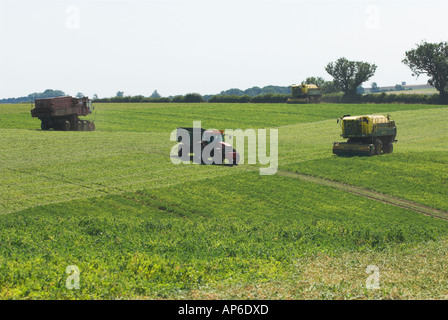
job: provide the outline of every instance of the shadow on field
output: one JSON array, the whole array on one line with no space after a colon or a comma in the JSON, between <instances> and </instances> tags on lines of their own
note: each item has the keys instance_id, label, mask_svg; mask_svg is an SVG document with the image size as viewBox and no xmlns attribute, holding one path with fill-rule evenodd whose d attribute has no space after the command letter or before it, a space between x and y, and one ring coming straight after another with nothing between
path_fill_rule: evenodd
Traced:
<instances>
[{"instance_id":1,"label":"shadow on field","mask_svg":"<svg viewBox=\"0 0 448 320\"><path fill-rule=\"evenodd\" d=\"M212 163L208 164L201 160L193 156L190 156L190 162L193 162L194 164L205 165L217 165L221 166L230 167L237 166L237 164L233 164L225 163L220 164ZM183 159L176 155L171 155L170 158L182 160ZM208 159L211 161L211 158Z\"/></svg>"}]
</instances>

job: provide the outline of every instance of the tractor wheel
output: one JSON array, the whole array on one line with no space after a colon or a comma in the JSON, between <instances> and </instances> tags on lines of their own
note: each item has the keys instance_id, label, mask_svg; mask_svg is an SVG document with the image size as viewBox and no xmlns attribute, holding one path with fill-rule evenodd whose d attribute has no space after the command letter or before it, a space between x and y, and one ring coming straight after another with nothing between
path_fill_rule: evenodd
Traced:
<instances>
[{"instance_id":1,"label":"tractor wheel","mask_svg":"<svg viewBox=\"0 0 448 320\"><path fill-rule=\"evenodd\" d=\"M82 129L82 123L83 122L79 121L77 123L78 127L77 125L77 131L82 131L83 127Z\"/></svg>"},{"instance_id":2,"label":"tractor wheel","mask_svg":"<svg viewBox=\"0 0 448 320\"><path fill-rule=\"evenodd\" d=\"M82 131L88 131L89 129L89 127L87 121L82 121Z\"/></svg>"},{"instance_id":3,"label":"tractor wheel","mask_svg":"<svg viewBox=\"0 0 448 320\"><path fill-rule=\"evenodd\" d=\"M386 142L383 147L383 153L391 153L393 149L392 143L390 142Z\"/></svg>"},{"instance_id":4,"label":"tractor wheel","mask_svg":"<svg viewBox=\"0 0 448 320\"><path fill-rule=\"evenodd\" d=\"M49 130L49 126L47 122L46 121L42 121L41 124L41 129L47 131L45 130Z\"/></svg>"},{"instance_id":5,"label":"tractor wheel","mask_svg":"<svg viewBox=\"0 0 448 320\"><path fill-rule=\"evenodd\" d=\"M374 154L376 155L380 155L382 152L382 144L381 140L377 139L376 141L375 139L374 146Z\"/></svg>"},{"instance_id":6,"label":"tractor wheel","mask_svg":"<svg viewBox=\"0 0 448 320\"><path fill-rule=\"evenodd\" d=\"M228 159L229 163L229 165L238 165L240 160L240 156L239 153L236 153L236 157L234 159L232 154L232 157L227 157L227 156L224 158ZM224 161L223 162L224 164Z\"/></svg>"},{"instance_id":7,"label":"tractor wheel","mask_svg":"<svg viewBox=\"0 0 448 320\"><path fill-rule=\"evenodd\" d=\"M234 165L238 165L240 161L240 157L239 153L237 153L235 158Z\"/></svg>"},{"instance_id":8,"label":"tractor wheel","mask_svg":"<svg viewBox=\"0 0 448 320\"><path fill-rule=\"evenodd\" d=\"M89 131L95 131L95 126L94 122L89 122Z\"/></svg>"},{"instance_id":9,"label":"tractor wheel","mask_svg":"<svg viewBox=\"0 0 448 320\"><path fill-rule=\"evenodd\" d=\"M66 131L70 131L71 126L69 121L65 121L65 123L63 125L63 130Z\"/></svg>"},{"instance_id":10,"label":"tractor wheel","mask_svg":"<svg viewBox=\"0 0 448 320\"><path fill-rule=\"evenodd\" d=\"M393 143L389 143L388 149L388 153L393 153Z\"/></svg>"}]
</instances>

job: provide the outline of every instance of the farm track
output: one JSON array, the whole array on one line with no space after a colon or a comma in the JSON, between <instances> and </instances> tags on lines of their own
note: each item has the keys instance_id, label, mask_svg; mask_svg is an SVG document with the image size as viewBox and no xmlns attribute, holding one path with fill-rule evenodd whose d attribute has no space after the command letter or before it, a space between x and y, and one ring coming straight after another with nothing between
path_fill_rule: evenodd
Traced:
<instances>
[{"instance_id":1,"label":"farm track","mask_svg":"<svg viewBox=\"0 0 448 320\"><path fill-rule=\"evenodd\" d=\"M320 185L332 187L364 197L377 201L417 212L421 214L441 219L448 221L448 212L443 211L407 200L373 191L358 187L342 183L327 179L300 173L285 171L280 171L276 172L281 176L299 179L303 181L315 183Z\"/></svg>"}]
</instances>

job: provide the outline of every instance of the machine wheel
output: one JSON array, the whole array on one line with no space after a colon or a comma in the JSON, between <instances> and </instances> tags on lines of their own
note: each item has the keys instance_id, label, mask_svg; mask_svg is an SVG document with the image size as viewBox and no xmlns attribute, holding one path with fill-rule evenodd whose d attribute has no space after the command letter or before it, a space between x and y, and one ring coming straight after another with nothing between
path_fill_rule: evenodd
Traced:
<instances>
[{"instance_id":1,"label":"machine wheel","mask_svg":"<svg viewBox=\"0 0 448 320\"><path fill-rule=\"evenodd\" d=\"M240 156L239 153L236 153L236 155L235 160L233 157L229 158L227 156L223 158L223 162L224 164L224 159L228 159L229 163L229 165L238 165L240 160Z\"/></svg>"},{"instance_id":2,"label":"machine wheel","mask_svg":"<svg viewBox=\"0 0 448 320\"><path fill-rule=\"evenodd\" d=\"M89 131L95 131L95 126L94 122L90 122L89 120Z\"/></svg>"},{"instance_id":3,"label":"machine wheel","mask_svg":"<svg viewBox=\"0 0 448 320\"><path fill-rule=\"evenodd\" d=\"M46 121L42 121L41 124L41 129L44 130L49 130L49 126L47 122Z\"/></svg>"},{"instance_id":4,"label":"machine wheel","mask_svg":"<svg viewBox=\"0 0 448 320\"><path fill-rule=\"evenodd\" d=\"M88 125L87 121L82 121L82 131L88 131L89 127L88 129Z\"/></svg>"},{"instance_id":5,"label":"machine wheel","mask_svg":"<svg viewBox=\"0 0 448 320\"><path fill-rule=\"evenodd\" d=\"M240 157L239 153L237 153L235 158L235 162L234 165L238 165L240 161Z\"/></svg>"},{"instance_id":6,"label":"machine wheel","mask_svg":"<svg viewBox=\"0 0 448 320\"><path fill-rule=\"evenodd\" d=\"M388 145L387 143L387 148L384 149L384 153L393 153L393 143L389 143Z\"/></svg>"},{"instance_id":7,"label":"machine wheel","mask_svg":"<svg viewBox=\"0 0 448 320\"><path fill-rule=\"evenodd\" d=\"M83 130L82 123L83 122L79 121L77 123L78 127L77 128L78 131L82 131Z\"/></svg>"},{"instance_id":8,"label":"machine wheel","mask_svg":"<svg viewBox=\"0 0 448 320\"><path fill-rule=\"evenodd\" d=\"M377 139L376 141L375 139L374 146L374 154L376 155L380 155L382 152L382 144L381 140Z\"/></svg>"},{"instance_id":9,"label":"machine wheel","mask_svg":"<svg viewBox=\"0 0 448 320\"><path fill-rule=\"evenodd\" d=\"M70 127L70 123L69 121L65 121L65 123L63 125L63 130L65 131L69 131L71 126Z\"/></svg>"}]
</instances>

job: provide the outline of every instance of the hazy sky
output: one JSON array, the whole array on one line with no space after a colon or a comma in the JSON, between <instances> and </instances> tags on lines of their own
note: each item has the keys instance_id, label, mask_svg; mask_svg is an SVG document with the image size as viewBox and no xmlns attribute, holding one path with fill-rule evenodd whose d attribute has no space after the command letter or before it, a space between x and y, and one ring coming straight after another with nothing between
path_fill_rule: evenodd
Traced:
<instances>
[{"instance_id":1,"label":"hazy sky","mask_svg":"<svg viewBox=\"0 0 448 320\"><path fill-rule=\"evenodd\" d=\"M40 92L48 88L61 90L71 95L81 92L90 97L95 93L100 97L114 96L117 91L124 91L125 95L150 95L155 89L163 96L191 93L211 94L232 88L245 89L254 86L278 85L285 86L300 82L309 76L319 76L332 80L324 68L330 62L342 57L374 63L378 66L375 76L363 85L368 88L374 80L380 86L394 85L405 81L409 84L426 83L427 77L413 78L409 69L401 63L406 50L410 50L423 40L431 42L448 41L448 2L440 0L415 1L411 0L366 1L360 0L169 0L0 0L0 98L24 96L32 92Z\"/></svg>"}]
</instances>

